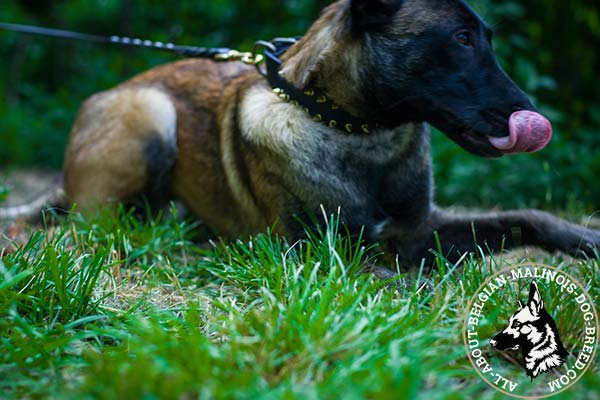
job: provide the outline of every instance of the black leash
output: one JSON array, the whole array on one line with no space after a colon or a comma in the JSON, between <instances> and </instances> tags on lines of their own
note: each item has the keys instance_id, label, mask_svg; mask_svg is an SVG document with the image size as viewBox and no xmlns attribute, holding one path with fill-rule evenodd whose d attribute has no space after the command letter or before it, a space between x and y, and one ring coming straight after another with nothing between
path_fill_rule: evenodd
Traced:
<instances>
[{"instance_id":1,"label":"black leash","mask_svg":"<svg viewBox=\"0 0 600 400\"><path fill-rule=\"evenodd\" d=\"M324 124L333 129L337 129L347 133L353 133L370 134L373 130L382 128L382 124L372 121L366 121L351 114L342 109L326 96L325 92L317 88L298 89L289 82L281 75L279 70L282 63L280 57L300 38L277 38L270 41L257 41L252 52L241 52L227 48L211 48L179 45L119 36L102 36L75 32L63 30L0 22L0 30L4 30L30 34L79 40L96 43L109 44L156 49L186 57L203 58L211 58L217 61L240 61L246 64L255 65L259 73L264 76L280 99L300 107L316 121ZM263 49L266 59L266 71L259 66L265 58L258 52Z\"/></svg>"},{"instance_id":2,"label":"black leash","mask_svg":"<svg viewBox=\"0 0 600 400\"><path fill-rule=\"evenodd\" d=\"M164 43L157 41L144 40L137 38L133 38L117 36L102 36L75 32L63 30L8 23L0 23L0 29L10 31L45 36L65 38L105 44L114 44L132 47L138 47L155 49L175 54L186 57L205 58L213 58L219 61L234 61L238 60L248 64L257 64L263 61L263 57L259 54L254 54L235 50L227 48L212 48L176 45L172 43Z\"/></svg>"}]
</instances>

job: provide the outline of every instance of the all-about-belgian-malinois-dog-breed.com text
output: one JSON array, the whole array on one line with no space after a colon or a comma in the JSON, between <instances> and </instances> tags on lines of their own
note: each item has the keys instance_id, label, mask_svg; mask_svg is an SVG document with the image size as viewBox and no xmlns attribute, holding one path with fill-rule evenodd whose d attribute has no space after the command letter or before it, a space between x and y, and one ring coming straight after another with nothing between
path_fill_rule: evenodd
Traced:
<instances>
[{"instance_id":1,"label":"all-about-belgian-malinois-dog-breed.com text","mask_svg":"<svg viewBox=\"0 0 600 400\"><path fill-rule=\"evenodd\" d=\"M452 259L475 248L474 236L493 251L518 245L534 245L579 256L591 255L600 242L600 232L577 226L542 211L530 210L459 216L442 210L434 205L428 122L466 150L478 156L493 157L540 150L549 142L553 130L548 120L536 112L529 99L500 68L493 53L490 28L468 5L459 0L340 0L329 6L301 39L282 54L278 75L284 84L302 94L292 102L284 89L275 87L253 67L237 62L217 62L210 60L184 60L152 69L110 90L96 94L83 104L72 130L66 153L64 175L67 198L85 213L104 204L130 201L145 194L161 193L184 202L194 214L223 237L246 236L275 225L276 232L294 240L304 234L302 220L324 207L329 213L341 209L341 220L352 233L364 229L364 238L387 244L390 254L397 254L401 265L419 265L424 257L430 264L437 234L444 252ZM349 116L347 122L330 117L340 114Z\"/></svg>"}]
</instances>

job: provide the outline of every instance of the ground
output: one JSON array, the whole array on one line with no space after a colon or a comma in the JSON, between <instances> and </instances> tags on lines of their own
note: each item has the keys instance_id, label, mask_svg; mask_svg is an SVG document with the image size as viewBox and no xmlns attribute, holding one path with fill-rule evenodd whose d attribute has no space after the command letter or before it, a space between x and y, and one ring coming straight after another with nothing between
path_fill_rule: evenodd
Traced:
<instances>
[{"instance_id":1,"label":"ground","mask_svg":"<svg viewBox=\"0 0 600 400\"><path fill-rule=\"evenodd\" d=\"M378 251L347 239L332 216L327 232L316 233L304 242L290 243L266 233L246 241L227 243L203 238L197 222L180 218L175 210L167 216L140 218L122 209L116 217L106 212L87 220L76 214L58 217L44 228L32 227L23 221L3 224L0 260L0 398L375 398L490 399L503 397L480 380L468 361L461 337L463 319L469 298L492 271L519 261L533 260L562 268L586 283L591 296L600 298L600 258L582 261L530 249L490 257L484 250L466 257L460 265L449 264L440 255L435 272L425 277L416 270L395 280L382 281L362 271L375 262ZM556 398L599 399L598 355L595 364L573 388ZM558 322L561 330L575 323L567 317ZM580 335L570 330L564 340ZM41 180L32 186L38 189L45 178L40 174ZM566 307L558 303L547 307Z\"/></svg>"}]
</instances>

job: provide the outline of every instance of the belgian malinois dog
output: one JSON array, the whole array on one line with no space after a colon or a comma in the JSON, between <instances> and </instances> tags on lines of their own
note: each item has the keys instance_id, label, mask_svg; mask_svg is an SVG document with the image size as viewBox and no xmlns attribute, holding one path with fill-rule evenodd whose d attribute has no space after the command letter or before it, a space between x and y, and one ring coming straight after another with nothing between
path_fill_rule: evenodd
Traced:
<instances>
[{"instance_id":1,"label":"belgian malinois dog","mask_svg":"<svg viewBox=\"0 0 600 400\"><path fill-rule=\"evenodd\" d=\"M433 257L429 249L436 248L435 231L450 259L475 248L475 240L495 251L519 245L537 245L551 251L560 250L577 256L591 255L600 242L600 234L537 210L455 216L434 206L428 123L438 128L467 151L479 156L490 157L541 150L551 138L551 125L498 65L491 44L492 32L482 19L462 0L340 0L327 7L305 35L281 56L280 77L309 97L316 89L334 110L342 110L355 119L367 121L357 132L352 126L311 113L300 102L291 101L252 67L236 62L217 62L210 60L184 60L152 69L110 90L96 94L83 104L72 130L66 153L64 173L67 198L86 213L105 203L128 202L140 196L160 194L183 201L195 215L224 237L245 236L275 225L275 231L291 239L304 235L301 221L313 212L341 210L341 219L351 232L363 230L368 241L381 241L406 265L419 265L424 257L429 263Z\"/></svg>"}]
</instances>

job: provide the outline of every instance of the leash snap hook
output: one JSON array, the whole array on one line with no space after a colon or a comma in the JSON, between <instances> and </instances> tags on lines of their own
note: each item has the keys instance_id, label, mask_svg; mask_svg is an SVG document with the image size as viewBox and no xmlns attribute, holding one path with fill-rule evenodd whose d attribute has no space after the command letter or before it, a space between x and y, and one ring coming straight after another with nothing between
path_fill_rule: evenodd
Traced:
<instances>
[{"instance_id":1,"label":"leash snap hook","mask_svg":"<svg viewBox=\"0 0 600 400\"><path fill-rule=\"evenodd\" d=\"M218 61L231 61L240 60L242 57L242 53L236 50L228 50L228 51L214 55L214 59Z\"/></svg>"},{"instance_id":2,"label":"leash snap hook","mask_svg":"<svg viewBox=\"0 0 600 400\"><path fill-rule=\"evenodd\" d=\"M262 55L249 52L242 52L235 50L230 50L223 53L216 54L214 57L215 60L220 61L240 61L246 64L255 65L261 63L264 59Z\"/></svg>"}]
</instances>

